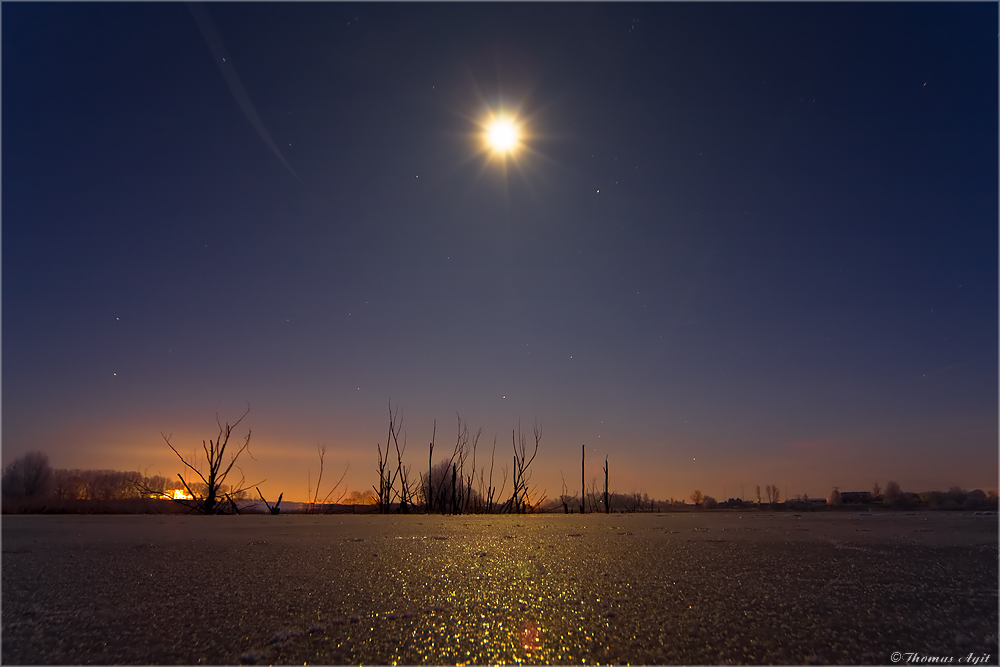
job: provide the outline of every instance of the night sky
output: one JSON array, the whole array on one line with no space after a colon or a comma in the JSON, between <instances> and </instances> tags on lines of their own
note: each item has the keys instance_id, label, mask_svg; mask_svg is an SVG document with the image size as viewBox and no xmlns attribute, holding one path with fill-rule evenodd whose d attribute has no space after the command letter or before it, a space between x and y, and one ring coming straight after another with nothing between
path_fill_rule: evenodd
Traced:
<instances>
[{"instance_id":1,"label":"night sky","mask_svg":"<svg viewBox=\"0 0 1000 667\"><path fill-rule=\"evenodd\" d=\"M998 4L556 4L64 4L2 3L2 463L34 449L47 452L54 467L138 469L173 477L181 470L159 433L188 453L247 409L253 456L243 470L268 495L304 501L318 443L327 445L327 477L349 465L348 489L363 490L377 482L375 442L385 442L388 402L399 406L414 471L425 469L432 424L437 419L437 452L451 451L458 413L472 430L483 428L477 466L497 440L498 467L510 461L512 428L544 427L532 483L552 497L579 489L581 444L587 446L588 484L610 456L611 490L685 499L695 488L723 500L772 483L792 495L868 489L894 478L904 490L998 488ZM521 127L521 146L505 156L484 149L483 125L490 114L510 114Z\"/></svg>"}]
</instances>

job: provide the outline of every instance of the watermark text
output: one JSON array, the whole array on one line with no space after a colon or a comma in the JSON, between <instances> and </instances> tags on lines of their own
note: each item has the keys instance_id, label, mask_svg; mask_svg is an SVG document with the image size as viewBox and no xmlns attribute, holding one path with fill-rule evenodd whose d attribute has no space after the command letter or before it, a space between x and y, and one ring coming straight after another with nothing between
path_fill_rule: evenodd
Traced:
<instances>
[{"instance_id":1,"label":"watermark text","mask_svg":"<svg viewBox=\"0 0 1000 667\"><path fill-rule=\"evenodd\" d=\"M968 665L980 665L989 664L997 661L992 654L984 653L971 653L959 656L943 656L924 654L917 652L904 652L896 651L891 654L890 658L893 664L935 664Z\"/></svg>"}]
</instances>

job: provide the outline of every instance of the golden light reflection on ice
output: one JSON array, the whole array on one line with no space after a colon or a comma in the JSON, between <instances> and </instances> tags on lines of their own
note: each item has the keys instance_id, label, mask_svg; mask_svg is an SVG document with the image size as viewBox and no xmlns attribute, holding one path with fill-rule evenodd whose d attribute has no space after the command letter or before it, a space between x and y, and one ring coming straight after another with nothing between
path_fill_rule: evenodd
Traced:
<instances>
[{"instance_id":1,"label":"golden light reflection on ice","mask_svg":"<svg viewBox=\"0 0 1000 667\"><path fill-rule=\"evenodd\" d=\"M532 621L528 620L523 622L520 631L520 643L522 648L529 653L539 648L540 644L540 628Z\"/></svg>"},{"instance_id":2,"label":"golden light reflection on ice","mask_svg":"<svg viewBox=\"0 0 1000 667\"><path fill-rule=\"evenodd\" d=\"M428 662L451 664L563 664L578 663L590 654L595 637L588 625L591 617L581 606L590 595L580 589L576 579L568 576L549 545L500 532L496 537L464 542L458 548L444 541L423 554L423 562L431 573L418 605L423 611L415 615L406 643L395 648L393 659L400 664ZM606 627L609 619L603 618L596 622ZM510 533L518 533L516 524L510 527Z\"/></svg>"}]
</instances>

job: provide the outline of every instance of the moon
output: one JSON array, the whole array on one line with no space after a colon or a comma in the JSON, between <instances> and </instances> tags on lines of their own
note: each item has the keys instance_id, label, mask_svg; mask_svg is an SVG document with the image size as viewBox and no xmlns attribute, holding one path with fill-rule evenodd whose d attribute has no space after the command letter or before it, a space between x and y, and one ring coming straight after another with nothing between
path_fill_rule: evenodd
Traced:
<instances>
[{"instance_id":1,"label":"moon","mask_svg":"<svg viewBox=\"0 0 1000 667\"><path fill-rule=\"evenodd\" d=\"M511 119L505 118L493 118L486 127L485 138L487 144L494 152L504 154L509 153L516 149L519 143L520 133L518 127Z\"/></svg>"}]
</instances>

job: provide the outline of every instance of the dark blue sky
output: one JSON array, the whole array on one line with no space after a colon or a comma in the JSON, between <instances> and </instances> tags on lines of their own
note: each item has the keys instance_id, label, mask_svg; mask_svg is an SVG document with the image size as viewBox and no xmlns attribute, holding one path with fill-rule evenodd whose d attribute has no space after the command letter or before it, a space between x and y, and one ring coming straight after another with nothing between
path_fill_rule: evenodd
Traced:
<instances>
[{"instance_id":1,"label":"dark blue sky","mask_svg":"<svg viewBox=\"0 0 1000 667\"><path fill-rule=\"evenodd\" d=\"M218 41L210 46L186 4L4 3L2 10L3 462L39 448L59 467L105 467L175 474L161 431L187 452L214 433L214 413L233 421L249 402L254 456L245 470L270 494L303 499L317 442L329 445L328 466L351 466L350 489L370 486L389 399L400 406L413 463L422 470L434 418L443 449L453 438L456 411L508 460L511 428L538 420L545 429L534 481L551 496L579 483L579 445L587 444L591 478L609 454L615 489L684 498L695 488L720 498L771 483L814 496L898 479L903 489L997 487L998 361L998 19L996 3L554 4L206 4ZM499 108L518 111L526 137L506 163L483 154L480 122ZM238 80L280 159L248 117L227 81Z\"/></svg>"}]
</instances>

